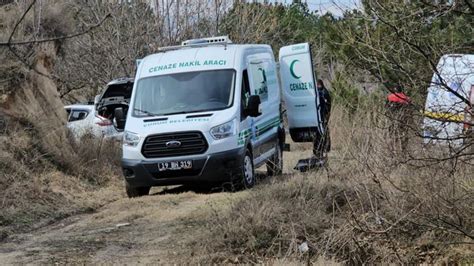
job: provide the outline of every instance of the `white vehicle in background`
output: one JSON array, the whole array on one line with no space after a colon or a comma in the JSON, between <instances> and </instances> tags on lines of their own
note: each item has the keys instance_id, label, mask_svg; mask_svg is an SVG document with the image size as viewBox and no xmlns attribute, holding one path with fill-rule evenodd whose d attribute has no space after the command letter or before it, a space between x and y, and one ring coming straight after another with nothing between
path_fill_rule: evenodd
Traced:
<instances>
[{"instance_id":1,"label":"white vehicle in background","mask_svg":"<svg viewBox=\"0 0 474 266\"><path fill-rule=\"evenodd\" d=\"M437 73L434 73L428 92L425 107L425 118L423 124L425 143L453 144L459 146L465 142L467 134L472 134L472 107L474 104L474 54L450 54L442 56L437 66Z\"/></svg>"},{"instance_id":2,"label":"white vehicle in background","mask_svg":"<svg viewBox=\"0 0 474 266\"><path fill-rule=\"evenodd\" d=\"M116 138L117 131L113 125L112 121L103 117L98 116L94 105L75 104L71 105L65 106L65 109L68 114L68 120L67 127L73 135L75 139L79 140L83 137L87 135L98 138Z\"/></svg>"},{"instance_id":3,"label":"white vehicle in background","mask_svg":"<svg viewBox=\"0 0 474 266\"><path fill-rule=\"evenodd\" d=\"M85 135L89 134L95 137L108 139L121 140L122 138L123 130L119 129L116 125L117 122L114 116L114 110L119 107L126 111L127 111L133 85L133 79L125 78L120 78L112 81L108 83L104 91L101 95L96 96L95 104L91 105L85 105L79 104L64 106L68 114L68 124L67 126L77 140Z\"/></svg>"},{"instance_id":4,"label":"white vehicle in background","mask_svg":"<svg viewBox=\"0 0 474 266\"><path fill-rule=\"evenodd\" d=\"M309 45L304 43L280 49L280 74L277 69L273 51L269 45L255 44L233 44L226 36L185 41L179 46L161 48L159 53L150 55L141 60L138 67L128 115L124 124L124 113L121 108L116 108L115 116L120 127L124 127L122 167L126 183L126 191L129 197L143 196L149 193L150 187L155 186L228 181L238 186L251 187L256 183L255 168L266 164L268 175L281 174L283 161L282 156L285 134L282 120L281 95L285 97L292 134L293 140L302 141L320 126L317 104L318 100L315 88ZM279 75L282 79L284 93L282 93L279 81Z\"/></svg>"},{"instance_id":5,"label":"white vehicle in background","mask_svg":"<svg viewBox=\"0 0 474 266\"><path fill-rule=\"evenodd\" d=\"M101 95L96 96L95 103L95 107L96 111L95 116L104 122L95 124L103 127L104 137L121 140L123 135L123 128L117 126L117 123L122 123L115 118L115 109L119 108L126 114L128 110L134 82L132 78L120 78L109 82Z\"/></svg>"},{"instance_id":6,"label":"white vehicle in background","mask_svg":"<svg viewBox=\"0 0 474 266\"><path fill-rule=\"evenodd\" d=\"M96 136L100 133L92 126L95 121L94 113L95 115L95 109L94 105L78 104L71 105L65 106L65 109L67 113L67 118L68 122L67 127L71 132L75 138L79 138L88 133L93 134L91 135Z\"/></svg>"}]
</instances>

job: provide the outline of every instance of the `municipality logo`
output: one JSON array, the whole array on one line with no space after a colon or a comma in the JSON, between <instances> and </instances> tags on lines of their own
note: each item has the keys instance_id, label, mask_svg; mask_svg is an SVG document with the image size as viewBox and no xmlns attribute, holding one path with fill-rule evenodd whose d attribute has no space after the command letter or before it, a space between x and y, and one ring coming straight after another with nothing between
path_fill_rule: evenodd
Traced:
<instances>
[{"instance_id":1,"label":"municipality logo","mask_svg":"<svg viewBox=\"0 0 474 266\"><path fill-rule=\"evenodd\" d=\"M300 61L297 59L293 60L290 64L290 73L292 77L296 79L300 79L302 77L300 76L299 76L295 73L294 68L296 63Z\"/></svg>"},{"instance_id":2,"label":"municipality logo","mask_svg":"<svg viewBox=\"0 0 474 266\"><path fill-rule=\"evenodd\" d=\"M290 84L290 90L293 91L298 91L313 90L314 88L313 82L309 81L310 82L305 82L303 78L301 81L302 75L298 75L295 71L295 67L297 63L302 63L297 59L292 60L289 68L291 76L294 78Z\"/></svg>"}]
</instances>

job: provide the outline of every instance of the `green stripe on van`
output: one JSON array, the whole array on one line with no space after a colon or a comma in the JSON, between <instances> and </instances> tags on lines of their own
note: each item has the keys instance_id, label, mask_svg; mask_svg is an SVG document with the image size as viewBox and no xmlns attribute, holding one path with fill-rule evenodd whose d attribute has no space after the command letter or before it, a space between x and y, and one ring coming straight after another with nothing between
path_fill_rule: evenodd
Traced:
<instances>
[{"instance_id":1,"label":"green stripe on van","mask_svg":"<svg viewBox=\"0 0 474 266\"><path fill-rule=\"evenodd\" d=\"M280 117L278 116L263 122L256 125L256 137L257 139L262 135L275 127L279 126L281 122ZM242 145L245 144L246 140L252 135L251 129L247 128L239 132L238 145Z\"/></svg>"}]
</instances>

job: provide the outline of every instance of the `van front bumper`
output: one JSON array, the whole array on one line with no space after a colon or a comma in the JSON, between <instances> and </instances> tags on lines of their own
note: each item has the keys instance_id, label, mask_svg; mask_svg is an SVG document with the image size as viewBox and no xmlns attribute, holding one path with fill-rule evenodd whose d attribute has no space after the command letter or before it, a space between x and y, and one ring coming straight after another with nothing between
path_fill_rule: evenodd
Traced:
<instances>
[{"instance_id":1,"label":"van front bumper","mask_svg":"<svg viewBox=\"0 0 474 266\"><path fill-rule=\"evenodd\" d=\"M245 148L239 148L233 150L205 155L196 155L177 157L172 159L166 158L159 158L152 160L140 160L122 159L122 168L125 180L131 187L141 187L160 186L186 184L192 183L196 184L201 183L208 183L228 181L237 176L242 172L242 163L245 153ZM158 168L158 164L162 162L177 161L192 160L193 164L193 168L188 170L172 170L159 172Z\"/></svg>"}]
</instances>

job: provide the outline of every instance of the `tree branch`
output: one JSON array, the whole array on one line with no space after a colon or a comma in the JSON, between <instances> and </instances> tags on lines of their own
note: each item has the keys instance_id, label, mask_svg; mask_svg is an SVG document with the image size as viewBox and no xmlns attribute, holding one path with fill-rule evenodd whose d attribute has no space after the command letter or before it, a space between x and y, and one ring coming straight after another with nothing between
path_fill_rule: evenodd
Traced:
<instances>
[{"instance_id":1,"label":"tree branch","mask_svg":"<svg viewBox=\"0 0 474 266\"><path fill-rule=\"evenodd\" d=\"M62 36L54 37L38 40L27 41L11 42L12 37L18 25L22 20L31 7L31 5L29 8L24 14L17 24L12 32L8 41L9 42L0 42L0 46L24 45L29 44L35 44L48 42L62 40L77 37L88 33L96 28L101 26L105 20L112 16L110 13L105 16L101 21L96 24L91 26L85 30L84 31L68 35Z\"/></svg>"}]
</instances>

